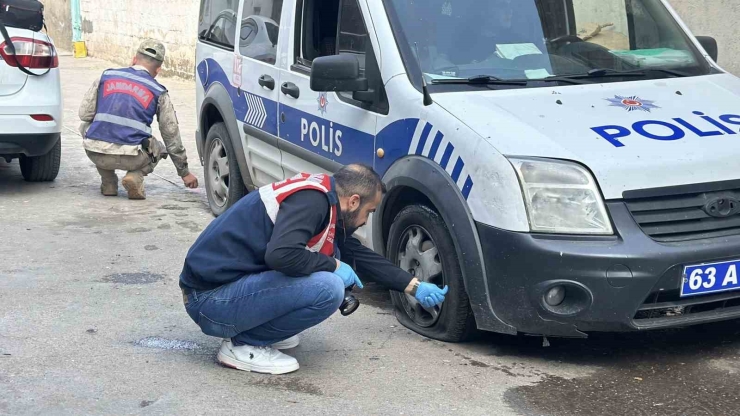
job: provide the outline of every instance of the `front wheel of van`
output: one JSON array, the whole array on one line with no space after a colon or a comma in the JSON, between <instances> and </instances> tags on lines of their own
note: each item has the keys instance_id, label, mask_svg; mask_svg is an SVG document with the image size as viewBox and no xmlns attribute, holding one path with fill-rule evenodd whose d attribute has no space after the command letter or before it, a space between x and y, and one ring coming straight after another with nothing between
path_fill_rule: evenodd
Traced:
<instances>
[{"instance_id":1,"label":"front wheel of van","mask_svg":"<svg viewBox=\"0 0 740 416\"><path fill-rule=\"evenodd\" d=\"M397 292L391 292L396 317L402 325L422 335L435 339L448 342L459 342L465 340L475 333L475 321L464 285L462 273L453 240L441 216L433 210L423 205L413 205L405 208L398 214L390 229L387 250L390 260L422 281L434 284L440 287L449 286L449 292L444 303L440 306L432 308L425 308L412 296Z\"/></svg>"},{"instance_id":2,"label":"front wheel of van","mask_svg":"<svg viewBox=\"0 0 740 416\"><path fill-rule=\"evenodd\" d=\"M246 194L246 189L242 179L233 145L226 126L222 123L216 123L210 128L206 140L205 164L204 171L207 194L210 207L215 216L219 216L225 212Z\"/></svg>"}]
</instances>

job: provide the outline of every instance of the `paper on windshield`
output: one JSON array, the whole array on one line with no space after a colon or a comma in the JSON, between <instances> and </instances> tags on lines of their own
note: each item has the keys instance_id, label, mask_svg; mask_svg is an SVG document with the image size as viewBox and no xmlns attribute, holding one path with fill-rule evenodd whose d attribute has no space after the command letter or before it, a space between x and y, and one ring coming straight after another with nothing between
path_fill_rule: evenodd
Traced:
<instances>
[{"instance_id":1,"label":"paper on windshield","mask_svg":"<svg viewBox=\"0 0 740 416\"><path fill-rule=\"evenodd\" d=\"M624 59L635 65L643 67L651 67L680 64L690 65L695 63L691 53L686 51L664 48L656 49L628 50L612 50L611 53Z\"/></svg>"},{"instance_id":2,"label":"paper on windshield","mask_svg":"<svg viewBox=\"0 0 740 416\"><path fill-rule=\"evenodd\" d=\"M532 70L525 70L525 74L528 79L542 79L547 77L552 76L546 69L536 69Z\"/></svg>"},{"instance_id":3,"label":"paper on windshield","mask_svg":"<svg viewBox=\"0 0 740 416\"><path fill-rule=\"evenodd\" d=\"M531 43L522 43L518 44L497 44L497 54L503 58L512 60L520 56L538 54L543 54L540 50L535 44Z\"/></svg>"}]
</instances>

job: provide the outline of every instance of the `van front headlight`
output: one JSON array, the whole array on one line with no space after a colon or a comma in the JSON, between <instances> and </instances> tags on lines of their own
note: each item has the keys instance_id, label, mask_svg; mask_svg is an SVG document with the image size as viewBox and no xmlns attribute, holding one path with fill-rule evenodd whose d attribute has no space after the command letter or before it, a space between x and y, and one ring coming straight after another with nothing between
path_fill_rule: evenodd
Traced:
<instances>
[{"instance_id":1,"label":"van front headlight","mask_svg":"<svg viewBox=\"0 0 740 416\"><path fill-rule=\"evenodd\" d=\"M597 184L590 172L578 164L561 161L523 158L509 158L519 176L532 232L568 234L613 235L613 230L605 205Z\"/></svg>"}]
</instances>

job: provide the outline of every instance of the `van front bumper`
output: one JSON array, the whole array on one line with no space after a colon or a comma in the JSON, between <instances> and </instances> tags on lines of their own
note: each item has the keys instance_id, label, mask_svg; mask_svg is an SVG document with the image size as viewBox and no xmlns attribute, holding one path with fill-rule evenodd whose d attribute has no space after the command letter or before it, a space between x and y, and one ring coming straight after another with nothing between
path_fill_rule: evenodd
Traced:
<instances>
[{"instance_id":1,"label":"van front bumper","mask_svg":"<svg viewBox=\"0 0 740 416\"><path fill-rule=\"evenodd\" d=\"M622 202L609 202L608 206L616 231L615 237L570 237L511 232L478 223L478 230L484 256L489 297L496 316L521 333L567 337L585 337L587 332L604 331L630 331L677 327L740 318L740 291L680 299L680 294L684 266L719 261L740 259L740 236L734 236L673 243L659 243L645 235ZM565 287L565 300L558 306L548 306L544 295L555 286Z\"/></svg>"}]
</instances>

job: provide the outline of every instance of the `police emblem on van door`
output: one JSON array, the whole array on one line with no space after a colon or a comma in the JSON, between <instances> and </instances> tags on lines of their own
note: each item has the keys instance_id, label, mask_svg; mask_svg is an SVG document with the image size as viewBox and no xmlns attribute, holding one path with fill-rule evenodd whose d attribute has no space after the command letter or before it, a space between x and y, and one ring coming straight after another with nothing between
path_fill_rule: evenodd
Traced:
<instances>
[{"instance_id":1,"label":"police emblem on van door","mask_svg":"<svg viewBox=\"0 0 740 416\"><path fill-rule=\"evenodd\" d=\"M328 105L328 100L327 93L325 92L321 92L317 98L318 108L322 115L326 114Z\"/></svg>"},{"instance_id":2,"label":"police emblem on van door","mask_svg":"<svg viewBox=\"0 0 740 416\"><path fill-rule=\"evenodd\" d=\"M661 108L654 104L655 101L648 100L644 100L637 96L626 97L615 95L616 97L605 99L611 103L610 106L620 107L624 109L629 112L638 111L651 112L652 109Z\"/></svg>"}]
</instances>

